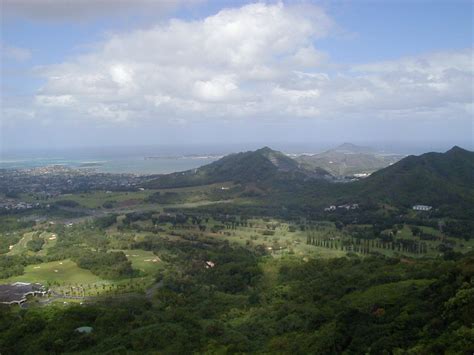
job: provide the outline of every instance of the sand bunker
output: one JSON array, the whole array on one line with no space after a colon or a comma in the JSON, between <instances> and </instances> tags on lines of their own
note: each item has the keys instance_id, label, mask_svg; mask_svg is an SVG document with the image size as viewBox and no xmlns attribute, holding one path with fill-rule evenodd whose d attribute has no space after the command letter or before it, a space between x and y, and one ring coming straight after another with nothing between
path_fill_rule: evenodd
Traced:
<instances>
[{"instance_id":1,"label":"sand bunker","mask_svg":"<svg viewBox=\"0 0 474 355\"><path fill-rule=\"evenodd\" d=\"M153 262L155 263L161 261L159 258L155 258L151 259L146 259L143 261L148 262Z\"/></svg>"}]
</instances>

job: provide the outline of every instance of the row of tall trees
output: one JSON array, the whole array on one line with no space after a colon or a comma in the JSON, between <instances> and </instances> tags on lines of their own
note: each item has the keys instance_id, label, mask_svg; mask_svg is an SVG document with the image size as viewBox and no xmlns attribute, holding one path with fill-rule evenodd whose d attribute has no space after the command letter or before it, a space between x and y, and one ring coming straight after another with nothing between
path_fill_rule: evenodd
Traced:
<instances>
[{"instance_id":1,"label":"row of tall trees","mask_svg":"<svg viewBox=\"0 0 474 355\"><path fill-rule=\"evenodd\" d=\"M402 253L425 254L428 252L428 247L427 243L414 240L398 239L391 241L386 241L378 239L366 240L368 239L349 238L319 237L308 233L307 237L306 244L321 247L333 249L338 249L346 251L351 251L365 254L369 254L371 251L390 250Z\"/></svg>"}]
</instances>

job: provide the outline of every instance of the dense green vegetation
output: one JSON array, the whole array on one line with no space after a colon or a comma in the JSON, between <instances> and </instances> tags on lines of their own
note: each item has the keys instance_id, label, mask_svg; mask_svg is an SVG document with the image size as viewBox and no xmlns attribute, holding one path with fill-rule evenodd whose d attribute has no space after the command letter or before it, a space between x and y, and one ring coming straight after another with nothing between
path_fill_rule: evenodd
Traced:
<instances>
[{"instance_id":1,"label":"dense green vegetation","mask_svg":"<svg viewBox=\"0 0 474 355\"><path fill-rule=\"evenodd\" d=\"M193 186L232 181L236 183L270 183L275 179L304 179L310 176L316 176L320 178L331 175L322 169L315 169L311 171L301 168L297 162L281 153L266 147L258 150L228 155L221 159L208 165L193 170L161 176L155 180L148 183L147 186L154 188Z\"/></svg>"},{"instance_id":2,"label":"dense green vegetation","mask_svg":"<svg viewBox=\"0 0 474 355\"><path fill-rule=\"evenodd\" d=\"M56 243L48 248L45 256L33 255L2 256L3 268L13 274L25 273L25 277L16 275L17 280L44 280L66 296L94 295L93 299L80 305L63 306L55 303L26 310L4 307L0 320L0 347L13 354L27 351L106 353L126 352L139 353L158 351L169 353L205 352L324 353L373 353L410 351L414 353L465 352L472 343L474 254L459 254L460 247L439 249L439 245L448 245L435 228L418 225L364 225L303 221L288 224L274 219L248 219L241 216L135 212L124 215L112 215L67 228L62 225L46 225L41 227L49 232L36 232L30 237L57 235ZM395 240L423 240L429 248L427 253L404 248L393 248ZM143 273L155 276L148 281L149 292L137 283ZM74 329L89 325L95 330L90 334L79 334ZM79 270L90 270L96 277ZM428 257L440 253L441 259Z\"/></svg>"},{"instance_id":3,"label":"dense green vegetation","mask_svg":"<svg viewBox=\"0 0 474 355\"><path fill-rule=\"evenodd\" d=\"M359 194L368 194L372 199L387 202L400 206L409 207L417 203L421 203L434 206L439 209L441 213L453 215L474 216L474 186L473 182L474 170L474 153L455 147L445 153L429 153L418 156L410 156L387 168L376 172L357 186L360 190Z\"/></svg>"},{"instance_id":4,"label":"dense green vegetation","mask_svg":"<svg viewBox=\"0 0 474 355\"><path fill-rule=\"evenodd\" d=\"M125 299L105 299L89 305L64 307L34 308L22 313L12 309L4 309L0 317L0 348L11 354L35 351L44 352L74 352L109 353L126 352L137 353L152 352L176 353L203 352L338 353L368 353L379 354L385 351L421 353L464 353L469 351L474 341L472 326L474 313L473 254L456 260L420 261L375 257L362 259L355 257L321 260L298 261L292 258L276 260L239 248L204 243L192 248L179 248L189 259L181 259L178 270L163 277L159 288L152 299L138 296ZM91 326L95 330L90 334L79 334L73 330L81 326ZM197 266L210 257L216 265L212 270Z\"/></svg>"},{"instance_id":5,"label":"dense green vegetation","mask_svg":"<svg viewBox=\"0 0 474 355\"><path fill-rule=\"evenodd\" d=\"M233 155L194 171L160 177L152 183L153 190L130 192L94 192L57 196L51 208L0 215L0 283L39 282L50 288L50 296L28 300L27 307L0 306L0 352L9 354L38 353L164 354L187 353L223 354L227 353L346 354L465 354L473 351L474 296L473 177L473 154L456 147L444 154L429 154L405 159L356 183L333 183L324 172L310 174L283 154L266 149ZM412 211L411 206L418 203L432 204L434 208L427 212ZM76 328L92 327L92 333L79 333ZM325 211L328 205L344 206ZM93 217L79 218L88 212Z\"/></svg>"}]
</instances>

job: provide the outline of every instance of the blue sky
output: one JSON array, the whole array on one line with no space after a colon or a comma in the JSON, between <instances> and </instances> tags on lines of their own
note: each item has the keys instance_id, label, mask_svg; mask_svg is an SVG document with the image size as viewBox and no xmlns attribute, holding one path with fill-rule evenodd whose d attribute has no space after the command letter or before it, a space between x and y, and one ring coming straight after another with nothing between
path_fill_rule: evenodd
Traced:
<instances>
[{"instance_id":1,"label":"blue sky","mask_svg":"<svg viewBox=\"0 0 474 355\"><path fill-rule=\"evenodd\" d=\"M183 143L274 142L355 141L440 142L473 146L473 113L473 5L471 1L305 1L288 2L192 1L159 2L121 0L116 7L105 1L78 0L64 7L45 0L4 0L2 4L2 80L1 84L2 102L1 148L7 150L20 148Z\"/></svg>"}]
</instances>

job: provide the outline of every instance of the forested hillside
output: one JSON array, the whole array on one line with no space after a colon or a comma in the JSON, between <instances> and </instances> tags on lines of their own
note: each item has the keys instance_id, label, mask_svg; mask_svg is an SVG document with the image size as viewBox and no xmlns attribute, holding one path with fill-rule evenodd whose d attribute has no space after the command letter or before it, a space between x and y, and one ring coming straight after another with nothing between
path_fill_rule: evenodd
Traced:
<instances>
[{"instance_id":1,"label":"forested hillside","mask_svg":"<svg viewBox=\"0 0 474 355\"><path fill-rule=\"evenodd\" d=\"M105 299L89 305L32 309L25 312L17 312L4 308L0 314L0 349L7 354L65 352L114 354L121 353L281 353L294 354L365 353L369 354L394 353L435 354L443 353L466 354L473 351L474 291L472 280L474 273L474 259L472 254L452 260L416 260L377 257L360 258L355 256L326 260L298 261L294 259L271 260L257 253L217 244L202 243L191 248L185 244L178 246L182 259L176 264L180 271L162 278L159 288L152 299L140 295L121 299ZM197 268L198 260L214 260L216 267L211 269ZM73 330L83 326L93 327L92 334L81 334ZM161 248L158 244L149 247Z\"/></svg>"},{"instance_id":2,"label":"forested hillside","mask_svg":"<svg viewBox=\"0 0 474 355\"><path fill-rule=\"evenodd\" d=\"M274 181L280 179L303 180L311 178L326 179L331 178L330 174L322 169L316 169L312 171L306 170L300 167L298 162L280 152L265 147L258 150L239 153L228 155L217 161L194 170L170 174L161 176L146 185L151 188L160 188L204 185L219 182L254 183L269 185Z\"/></svg>"},{"instance_id":3,"label":"forested hillside","mask_svg":"<svg viewBox=\"0 0 474 355\"><path fill-rule=\"evenodd\" d=\"M420 203L443 209L447 212L451 209L456 211L467 210L474 216L474 153L458 147L454 147L445 153L429 153L418 156L410 156L391 166L374 173L368 178L355 184L357 193L361 196L365 195L379 201L407 207Z\"/></svg>"}]
</instances>

